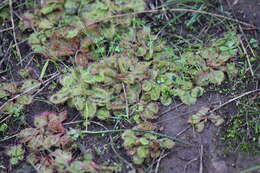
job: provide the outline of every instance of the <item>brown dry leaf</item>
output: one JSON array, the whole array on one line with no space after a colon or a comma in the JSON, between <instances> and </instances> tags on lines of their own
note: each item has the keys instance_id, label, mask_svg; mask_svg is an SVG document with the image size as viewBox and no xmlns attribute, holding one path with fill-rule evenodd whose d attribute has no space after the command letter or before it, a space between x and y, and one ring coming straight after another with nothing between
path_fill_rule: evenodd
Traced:
<instances>
[{"instance_id":1,"label":"brown dry leaf","mask_svg":"<svg viewBox=\"0 0 260 173\"><path fill-rule=\"evenodd\" d=\"M53 113L48 115L48 121L49 119L48 125L48 129L52 131L52 132L59 133L65 133L65 129L62 124L62 123L67 117L67 113L68 112L64 111L62 112L61 112L57 114Z\"/></svg>"},{"instance_id":2,"label":"brown dry leaf","mask_svg":"<svg viewBox=\"0 0 260 173\"><path fill-rule=\"evenodd\" d=\"M157 128L157 126L150 122L146 121L141 123L139 123L136 127L135 125L134 129L144 130L153 131Z\"/></svg>"}]
</instances>

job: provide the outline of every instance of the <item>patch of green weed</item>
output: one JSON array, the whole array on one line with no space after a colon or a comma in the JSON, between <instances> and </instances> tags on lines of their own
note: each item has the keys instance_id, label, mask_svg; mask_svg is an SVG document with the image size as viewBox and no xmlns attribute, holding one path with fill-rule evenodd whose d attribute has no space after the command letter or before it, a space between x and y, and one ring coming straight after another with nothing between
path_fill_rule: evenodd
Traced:
<instances>
[{"instance_id":1,"label":"patch of green weed","mask_svg":"<svg viewBox=\"0 0 260 173\"><path fill-rule=\"evenodd\" d=\"M244 152L257 153L260 139L259 137L260 135L260 121L259 114L260 106L259 102L257 98L254 100L250 100L250 98L245 98L240 101L239 105L239 109L237 114L233 116L228 125L228 127L226 131L226 135L222 137L222 141L223 140L227 143L229 148L238 148Z\"/></svg>"}]
</instances>

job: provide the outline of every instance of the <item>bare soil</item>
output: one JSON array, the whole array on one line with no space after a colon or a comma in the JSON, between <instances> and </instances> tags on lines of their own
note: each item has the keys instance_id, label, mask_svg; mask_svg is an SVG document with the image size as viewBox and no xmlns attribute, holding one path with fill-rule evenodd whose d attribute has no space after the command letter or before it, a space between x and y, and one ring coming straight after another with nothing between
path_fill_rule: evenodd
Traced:
<instances>
[{"instance_id":1,"label":"bare soil","mask_svg":"<svg viewBox=\"0 0 260 173\"><path fill-rule=\"evenodd\" d=\"M175 109L174 110L162 116L158 122L158 124L165 128L164 130L167 135L172 136L176 136L192 143L192 146L177 145L161 162L160 167L160 173L178 173L182 172L187 173L197 173L201 170L205 173L237 173L247 168L253 167L259 163L260 163L260 156L252 156L245 153L240 153L236 151L226 151L224 144L220 139L221 129L208 122L205 127L204 131L201 134L194 131L193 127L187 123L189 116L193 114L204 106L211 107L226 102L227 98L222 95L215 93L209 93L198 100L196 104L189 106L184 105L179 107L175 105L170 106ZM232 104L218 111L218 114L225 117L233 115L236 111L236 106Z\"/></svg>"}]
</instances>

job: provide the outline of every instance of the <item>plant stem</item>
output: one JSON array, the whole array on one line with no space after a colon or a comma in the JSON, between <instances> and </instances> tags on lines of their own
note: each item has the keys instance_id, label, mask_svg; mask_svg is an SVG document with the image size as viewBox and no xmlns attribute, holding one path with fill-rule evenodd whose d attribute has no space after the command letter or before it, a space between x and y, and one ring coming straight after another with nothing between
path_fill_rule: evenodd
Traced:
<instances>
[{"instance_id":1,"label":"plant stem","mask_svg":"<svg viewBox=\"0 0 260 173\"><path fill-rule=\"evenodd\" d=\"M82 134L98 134L115 133L119 133L123 132L127 130L130 130L134 132L149 133L160 137L164 137L180 143L188 145L192 145L192 144L183 140L179 139L175 137L170 136L160 133L152 131L147 130L133 129L116 129L114 130L109 130L93 131L81 131Z\"/></svg>"}]
</instances>

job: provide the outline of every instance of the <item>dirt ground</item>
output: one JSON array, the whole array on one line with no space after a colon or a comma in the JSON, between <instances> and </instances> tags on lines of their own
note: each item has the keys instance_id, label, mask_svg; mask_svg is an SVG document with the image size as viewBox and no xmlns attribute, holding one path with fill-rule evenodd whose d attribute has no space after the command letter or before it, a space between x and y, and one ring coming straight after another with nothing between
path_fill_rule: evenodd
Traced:
<instances>
[{"instance_id":1,"label":"dirt ground","mask_svg":"<svg viewBox=\"0 0 260 173\"><path fill-rule=\"evenodd\" d=\"M195 105L189 106L177 106L180 104L173 105L174 110L162 116L159 121L158 124L165 128L165 133L171 136L177 136L190 142L193 146L177 146L161 161L160 170L161 173L178 173L182 172L187 173L197 173L201 171L205 173L237 173L249 167L252 167L260 162L260 156L252 156L234 151L225 151L225 147L223 143L221 143L218 134L221 134L221 129L216 127L209 123L206 126L202 133L196 133L192 127L187 122L189 115L191 115L203 106L212 106L224 103L227 99L222 95L215 93L211 93L200 98ZM219 114L223 116L232 116L236 111L236 105L229 105L228 107L220 110Z\"/></svg>"}]
</instances>

